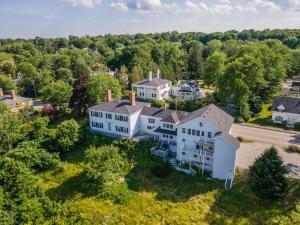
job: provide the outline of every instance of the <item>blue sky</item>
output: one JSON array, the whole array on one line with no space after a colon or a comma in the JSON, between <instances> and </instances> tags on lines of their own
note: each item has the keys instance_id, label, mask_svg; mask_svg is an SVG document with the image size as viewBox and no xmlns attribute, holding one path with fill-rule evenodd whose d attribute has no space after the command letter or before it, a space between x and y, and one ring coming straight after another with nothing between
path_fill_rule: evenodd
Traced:
<instances>
[{"instance_id":1,"label":"blue sky","mask_svg":"<svg viewBox=\"0 0 300 225\"><path fill-rule=\"evenodd\" d=\"M240 30L253 28L255 29L278 28L300 28L300 0L0 0L0 38L29 38L37 36L46 37L59 37L71 35L97 35L110 33L114 34L159 32L176 30L181 32L192 31L207 32L224 31L233 29Z\"/></svg>"}]
</instances>

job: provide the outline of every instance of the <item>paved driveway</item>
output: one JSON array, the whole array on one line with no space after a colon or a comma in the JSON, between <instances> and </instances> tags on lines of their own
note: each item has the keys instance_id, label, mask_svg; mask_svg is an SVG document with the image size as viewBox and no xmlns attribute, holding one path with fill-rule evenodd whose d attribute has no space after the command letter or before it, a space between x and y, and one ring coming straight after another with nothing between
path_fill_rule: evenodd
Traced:
<instances>
[{"instance_id":1,"label":"paved driveway","mask_svg":"<svg viewBox=\"0 0 300 225\"><path fill-rule=\"evenodd\" d=\"M300 178L300 154L296 153L289 153L282 149L290 144L300 144L299 135L297 134L290 133L278 131L273 131L259 128L247 127L239 125L234 125L232 131L232 136L241 136L250 139L254 141L253 143L241 143L240 149L238 150L237 161L237 166L243 168L248 168L253 163L255 159L263 153L265 149L269 148L272 146L276 147L280 155L283 159L285 163L288 167L292 176L296 178Z\"/></svg>"}]
</instances>

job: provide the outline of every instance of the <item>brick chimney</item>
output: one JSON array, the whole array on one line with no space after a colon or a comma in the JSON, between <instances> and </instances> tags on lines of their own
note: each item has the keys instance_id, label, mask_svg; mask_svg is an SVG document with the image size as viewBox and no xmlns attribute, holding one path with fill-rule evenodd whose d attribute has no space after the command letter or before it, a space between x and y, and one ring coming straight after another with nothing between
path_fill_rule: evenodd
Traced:
<instances>
[{"instance_id":1,"label":"brick chimney","mask_svg":"<svg viewBox=\"0 0 300 225\"><path fill-rule=\"evenodd\" d=\"M165 111L166 110L168 109L168 104L166 103L164 103L162 107Z\"/></svg>"},{"instance_id":2,"label":"brick chimney","mask_svg":"<svg viewBox=\"0 0 300 225\"><path fill-rule=\"evenodd\" d=\"M112 100L112 93L111 89L110 89L106 91L106 101L108 102Z\"/></svg>"},{"instance_id":3,"label":"brick chimney","mask_svg":"<svg viewBox=\"0 0 300 225\"><path fill-rule=\"evenodd\" d=\"M2 88L0 86L0 98L4 96L4 93Z\"/></svg>"},{"instance_id":4,"label":"brick chimney","mask_svg":"<svg viewBox=\"0 0 300 225\"><path fill-rule=\"evenodd\" d=\"M10 90L11 99L14 100L16 100L16 94L15 90Z\"/></svg>"},{"instance_id":5,"label":"brick chimney","mask_svg":"<svg viewBox=\"0 0 300 225\"><path fill-rule=\"evenodd\" d=\"M160 70L158 68L157 73L157 79L160 79Z\"/></svg>"},{"instance_id":6,"label":"brick chimney","mask_svg":"<svg viewBox=\"0 0 300 225\"><path fill-rule=\"evenodd\" d=\"M130 92L129 95L129 101L131 106L135 106L136 104L136 99L135 92Z\"/></svg>"},{"instance_id":7,"label":"brick chimney","mask_svg":"<svg viewBox=\"0 0 300 225\"><path fill-rule=\"evenodd\" d=\"M153 75L152 71L150 71L148 76L150 77L148 77L149 81L151 81L153 77Z\"/></svg>"}]
</instances>

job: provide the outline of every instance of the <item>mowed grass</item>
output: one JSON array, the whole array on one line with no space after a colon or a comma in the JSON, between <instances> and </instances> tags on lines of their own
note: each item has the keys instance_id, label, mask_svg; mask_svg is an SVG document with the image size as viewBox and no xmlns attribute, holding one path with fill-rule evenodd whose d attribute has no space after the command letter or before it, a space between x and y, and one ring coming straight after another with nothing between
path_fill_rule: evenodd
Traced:
<instances>
[{"instance_id":1,"label":"mowed grass","mask_svg":"<svg viewBox=\"0 0 300 225\"><path fill-rule=\"evenodd\" d=\"M256 115L257 116L251 118L248 122L250 124L261 126L265 126L269 127L280 128L284 129L285 128L283 125L279 124L273 123L272 118L272 114L271 110L272 104L270 103L268 104L264 104L262 108L262 111Z\"/></svg>"},{"instance_id":2,"label":"mowed grass","mask_svg":"<svg viewBox=\"0 0 300 225\"><path fill-rule=\"evenodd\" d=\"M246 183L244 175L238 175L234 188L230 190L225 190L223 186L223 182L209 179L202 177L193 177L173 171L170 176L164 179L160 179L153 176L149 171L140 169L133 169L125 178L125 182L117 185L116 189L122 190L122 196L126 195L128 199L125 203L119 203L114 200L104 198L93 193L95 187L86 180L84 173L84 163L75 164L65 162L61 168L56 171L47 172L40 175L40 184L45 190L48 196L69 206L74 212L79 213L87 220L89 224L211 224L281 224L275 223L278 216L283 215L290 219L291 223L283 223L286 224L295 224L292 216L300 216L300 212L293 212L284 211L280 205L272 204L259 200L249 189Z\"/></svg>"}]
</instances>

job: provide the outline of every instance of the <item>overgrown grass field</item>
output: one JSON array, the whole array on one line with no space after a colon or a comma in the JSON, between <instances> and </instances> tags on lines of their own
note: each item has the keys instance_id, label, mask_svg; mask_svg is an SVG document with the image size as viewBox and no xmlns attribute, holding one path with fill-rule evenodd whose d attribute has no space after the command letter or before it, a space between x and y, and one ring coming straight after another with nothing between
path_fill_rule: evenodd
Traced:
<instances>
[{"instance_id":1,"label":"overgrown grass field","mask_svg":"<svg viewBox=\"0 0 300 225\"><path fill-rule=\"evenodd\" d=\"M296 210L285 209L281 204L265 202L257 198L248 188L244 171L239 171L233 189L225 191L223 182L203 177L194 177L173 171L167 178L157 178L150 171L151 166L156 163L149 154L150 143L136 144L134 148L134 163L130 170L119 183L111 187L102 194L96 194L94 185L86 178L84 170L85 166L83 158L84 152L90 143L86 142L85 146L78 146L77 150L62 155L64 162L57 170L40 174L40 184L46 191L47 195L56 200L61 201L73 211L81 215L86 219L88 224L181 224L242 224L300 224L300 204ZM98 146L114 143L112 139L93 134L91 143Z\"/></svg>"}]
</instances>

